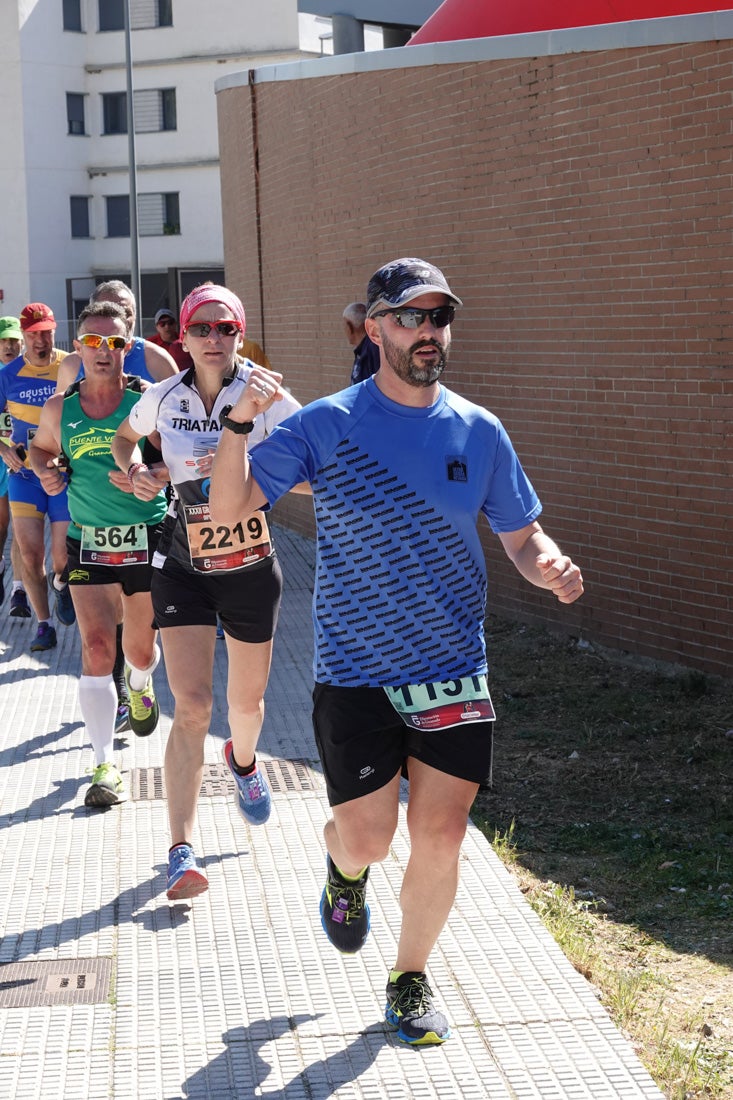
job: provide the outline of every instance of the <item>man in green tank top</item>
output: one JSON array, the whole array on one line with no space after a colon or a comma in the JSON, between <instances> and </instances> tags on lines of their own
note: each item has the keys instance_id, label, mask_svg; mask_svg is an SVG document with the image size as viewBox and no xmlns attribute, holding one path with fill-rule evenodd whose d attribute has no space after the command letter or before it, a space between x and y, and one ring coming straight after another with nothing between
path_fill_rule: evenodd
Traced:
<instances>
[{"instance_id":1,"label":"man in green tank top","mask_svg":"<svg viewBox=\"0 0 733 1100\"><path fill-rule=\"evenodd\" d=\"M117 467L109 449L112 438L147 384L124 374L124 357L130 345L126 315L116 303L102 302L88 304L79 316L75 347L84 365L84 377L63 393L57 393L46 402L30 450L30 461L47 494L56 495L67 487L71 520L68 533L69 581L82 643L82 672L79 685L79 704L97 764L84 800L87 806L107 806L127 800L124 778L112 759L118 700L112 672L115 660L117 611L121 595L124 613L122 642L125 655L125 675L130 695L130 726L142 737L154 731L159 713L151 677L159 659L150 593L152 562L166 508L164 491L168 471L160 470L161 492L151 501L139 501L132 493L128 479Z\"/></svg>"}]
</instances>

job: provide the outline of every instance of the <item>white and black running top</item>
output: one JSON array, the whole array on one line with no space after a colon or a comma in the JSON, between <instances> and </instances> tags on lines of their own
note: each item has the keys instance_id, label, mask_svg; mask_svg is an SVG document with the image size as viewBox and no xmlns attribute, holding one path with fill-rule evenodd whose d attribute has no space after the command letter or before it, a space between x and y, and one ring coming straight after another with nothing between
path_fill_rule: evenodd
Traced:
<instances>
[{"instance_id":1,"label":"white and black running top","mask_svg":"<svg viewBox=\"0 0 733 1100\"><path fill-rule=\"evenodd\" d=\"M221 416L236 403L254 366L248 359L238 362L234 375L225 381L209 415L196 387L195 368L175 375L150 387L130 412L130 425L135 432L147 436L157 430L160 436L162 454L169 471L174 497L169 510L169 526L175 520L170 543L165 545L166 552L186 569L194 573L228 572L250 567L273 553L266 522L260 512L232 529L211 525L208 510L210 478L198 476L198 460L217 447L222 430ZM279 422L300 408L300 404L285 390L284 398L258 417L247 442L262 441ZM158 554L152 564L161 568L165 558Z\"/></svg>"}]
</instances>

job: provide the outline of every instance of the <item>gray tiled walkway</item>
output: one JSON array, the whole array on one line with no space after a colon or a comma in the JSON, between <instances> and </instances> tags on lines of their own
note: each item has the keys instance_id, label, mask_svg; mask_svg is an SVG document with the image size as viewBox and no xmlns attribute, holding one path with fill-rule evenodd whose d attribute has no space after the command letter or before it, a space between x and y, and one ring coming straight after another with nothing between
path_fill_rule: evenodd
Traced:
<instances>
[{"instance_id":1,"label":"gray tiled walkway","mask_svg":"<svg viewBox=\"0 0 733 1100\"><path fill-rule=\"evenodd\" d=\"M370 887L373 934L360 956L342 958L324 939L317 912L325 865L321 837L327 806L310 731L310 596L313 550L311 543L280 529L277 537L287 583L260 752L274 783L274 811L266 828L247 829L234 810L219 755L225 735L225 643L217 643L215 711L206 747L207 770L194 845L204 857L211 890L194 901L172 905L164 897L167 825L161 781L164 743L172 709L163 666L155 675L164 718L152 738L119 742L119 756L134 793L125 806L90 812L82 804L92 758L75 703L80 648L76 629L59 627L59 647L48 654L30 655L31 623L7 619L7 599L0 618L0 1100L235 1098L445 1100L483 1098L657 1098L662 1097L586 982L566 961L482 836L469 827L457 904L430 963L431 978L453 1026L453 1038L442 1047L411 1051L397 1043L382 1017L385 975L394 958L400 880L408 853L404 814L388 861L373 870Z\"/></svg>"}]
</instances>

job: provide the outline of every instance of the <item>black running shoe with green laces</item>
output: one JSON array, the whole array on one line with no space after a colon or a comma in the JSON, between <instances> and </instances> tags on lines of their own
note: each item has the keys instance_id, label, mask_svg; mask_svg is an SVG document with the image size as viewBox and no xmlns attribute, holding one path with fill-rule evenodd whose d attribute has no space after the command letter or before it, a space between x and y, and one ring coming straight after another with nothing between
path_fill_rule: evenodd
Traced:
<instances>
[{"instance_id":1,"label":"black running shoe with green laces","mask_svg":"<svg viewBox=\"0 0 733 1100\"><path fill-rule=\"evenodd\" d=\"M388 1022L398 1028L397 1037L401 1041L410 1045L440 1044L450 1037L450 1028L444 1015L435 1009L432 999L432 991L423 972L405 972L394 982L388 981L386 992L387 1000L385 1015Z\"/></svg>"},{"instance_id":2,"label":"black running shoe with green laces","mask_svg":"<svg viewBox=\"0 0 733 1100\"><path fill-rule=\"evenodd\" d=\"M328 879L321 898L320 909L322 926L331 943L341 952L347 954L357 953L365 944L370 928L370 910L365 898L369 869L365 869L363 876L358 881L348 882L342 879L329 855L327 862Z\"/></svg>"}]
</instances>

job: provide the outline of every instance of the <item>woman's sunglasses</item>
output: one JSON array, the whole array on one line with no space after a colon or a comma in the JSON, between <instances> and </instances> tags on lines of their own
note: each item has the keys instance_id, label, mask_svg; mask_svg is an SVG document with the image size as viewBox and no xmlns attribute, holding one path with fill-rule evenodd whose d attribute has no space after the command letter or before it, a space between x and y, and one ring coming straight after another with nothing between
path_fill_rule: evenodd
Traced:
<instances>
[{"instance_id":1,"label":"woman's sunglasses","mask_svg":"<svg viewBox=\"0 0 733 1100\"><path fill-rule=\"evenodd\" d=\"M197 338L207 338L214 328L220 337L231 337L241 331L241 326L239 322L234 320L223 320L210 323L208 322L193 323L187 326L185 330L185 335L191 335Z\"/></svg>"}]
</instances>

